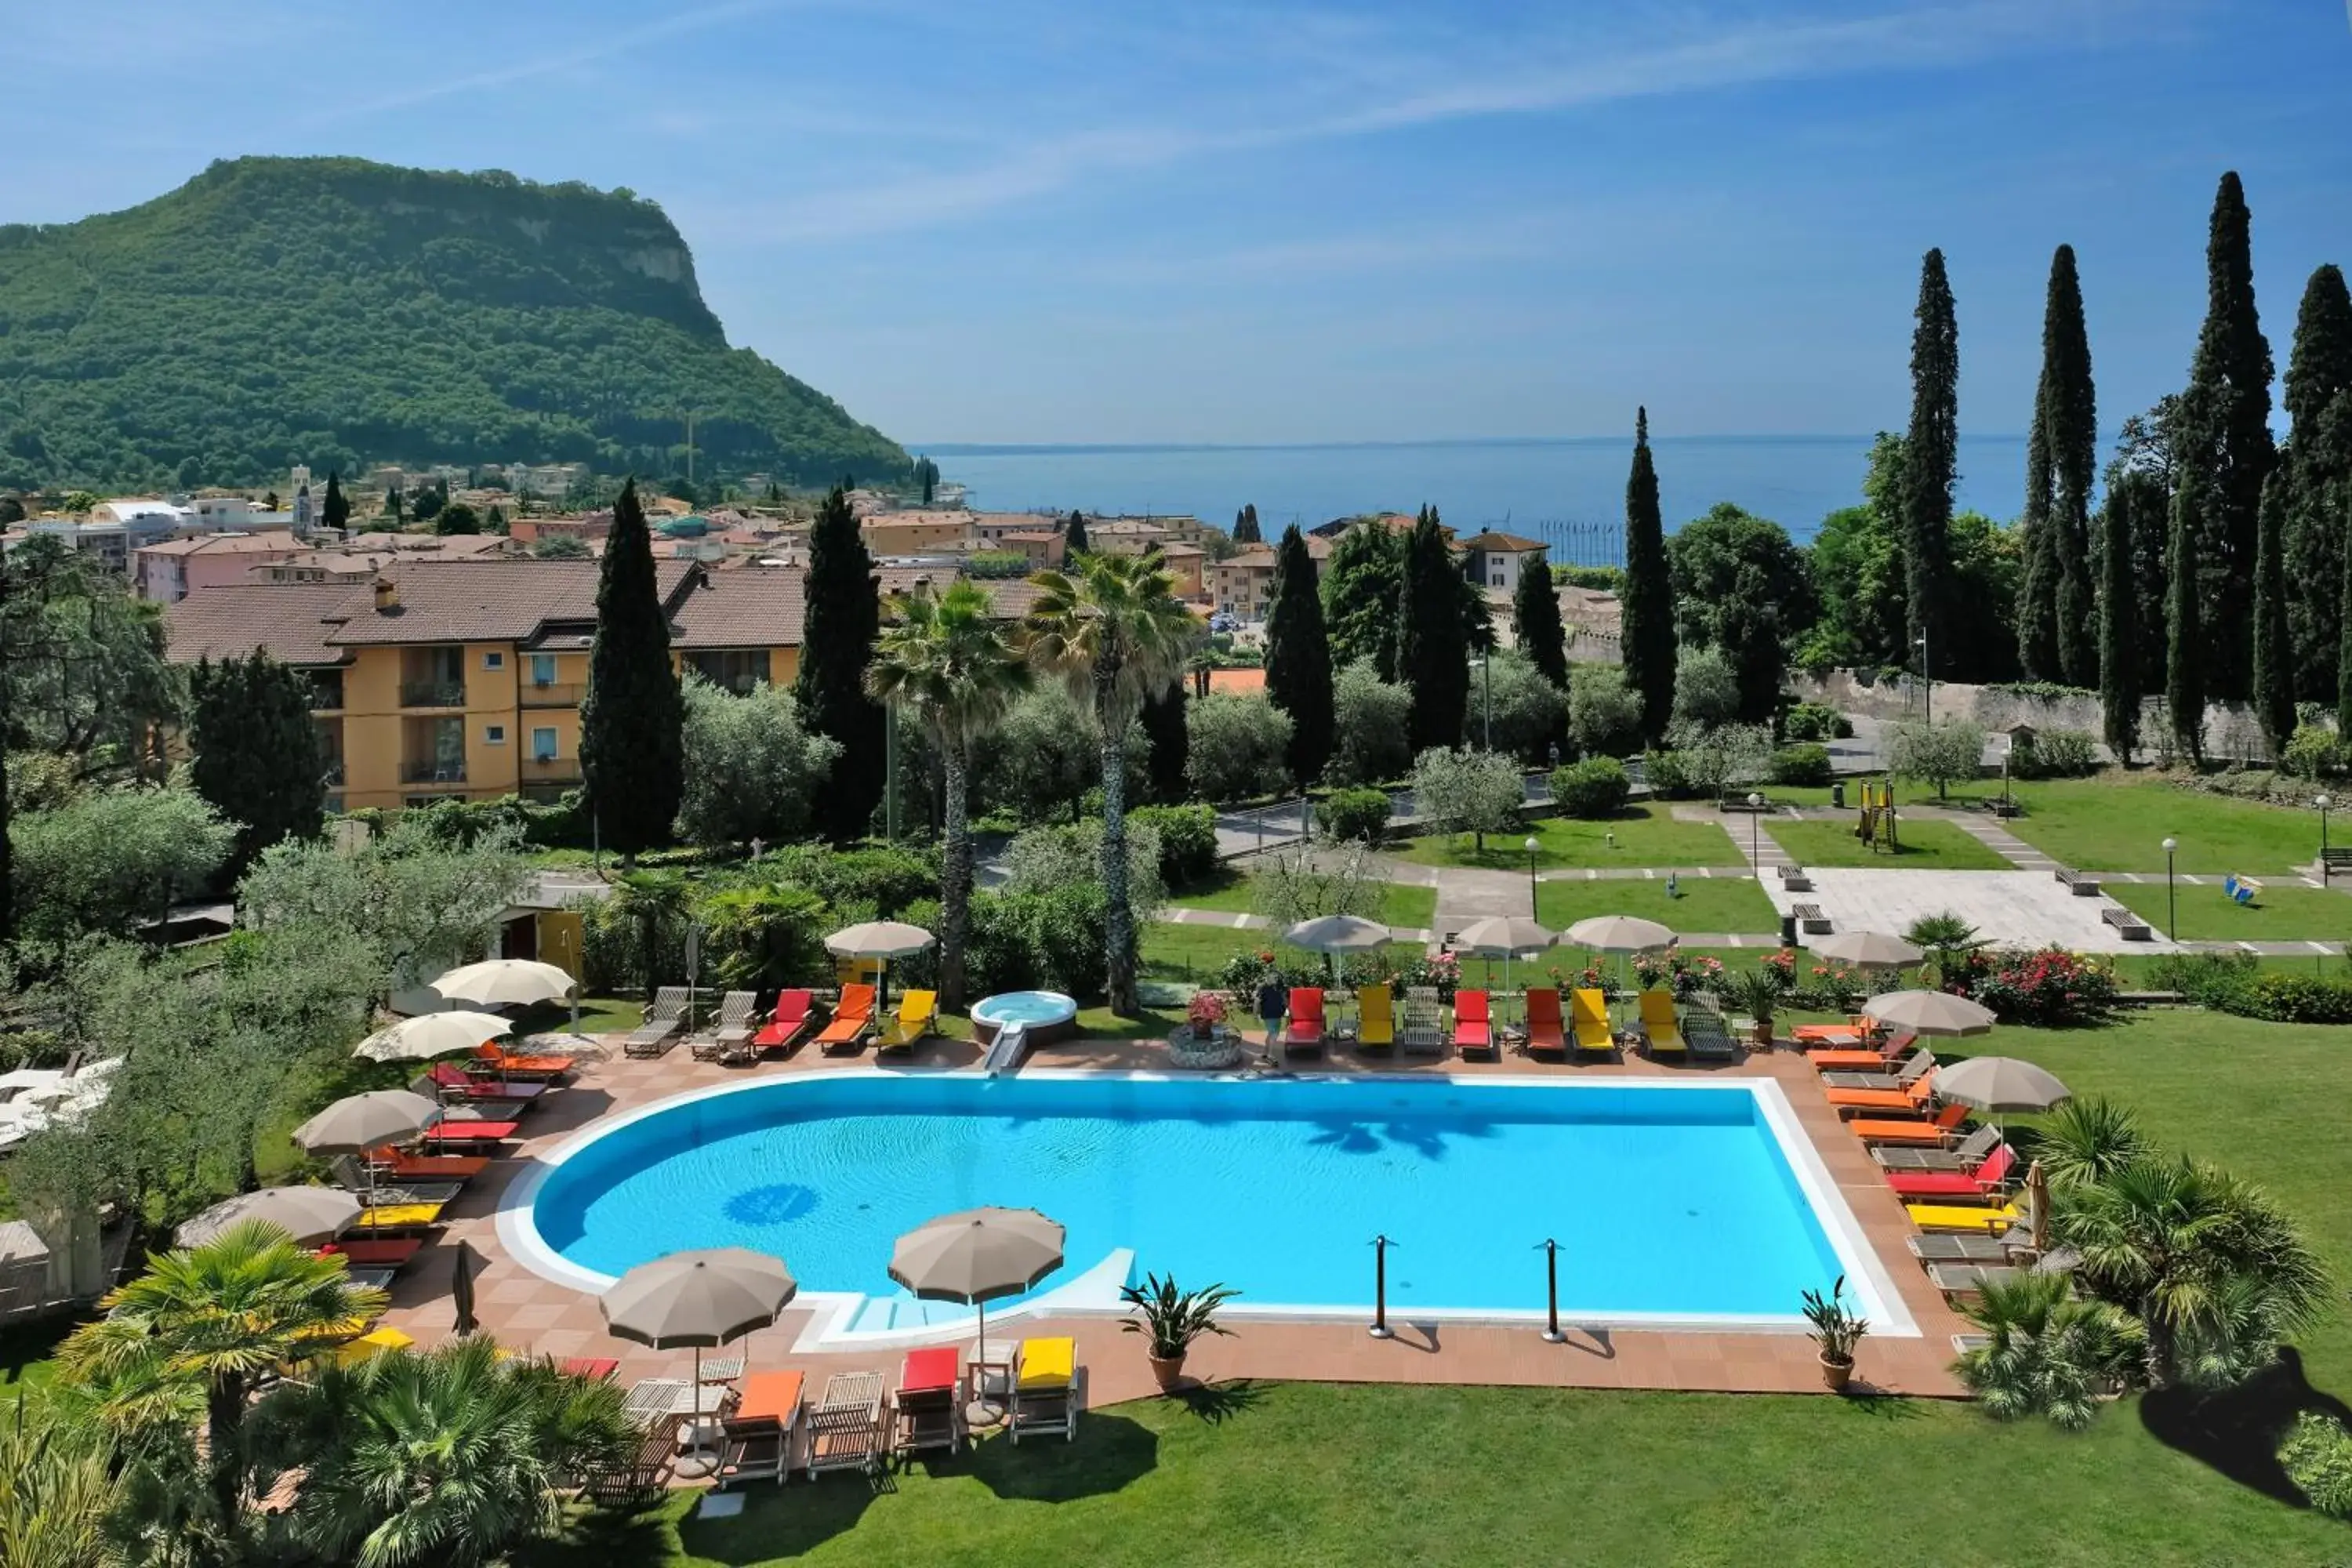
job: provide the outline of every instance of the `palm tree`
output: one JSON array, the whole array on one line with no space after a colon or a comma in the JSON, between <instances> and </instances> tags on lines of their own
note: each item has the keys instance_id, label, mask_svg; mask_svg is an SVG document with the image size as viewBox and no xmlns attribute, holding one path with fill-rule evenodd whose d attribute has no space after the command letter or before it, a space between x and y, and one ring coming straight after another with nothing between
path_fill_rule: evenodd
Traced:
<instances>
[{"instance_id":1,"label":"palm tree","mask_svg":"<svg viewBox=\"0 0 2352 1568\"><path fill-rule=\"evenodd\" d=\"M2057 1237L2078 1254L2082 1277L2095 1293L2129 1310L2144 1329L2146 1370L2151 1386L2183 1381L2207 1385L2235 1381L2273 1359L2279 1342L2312 1322L2331 1304L2327 1269L2294 1225L2259 1188L2184 1157L2167 1160L2143 1156L2053 1204Z\"/></svg>"},{"instance_id":2,"label":"palm tree","mask_svg":"<svg viewBox=\"0 0 2352 1568\"><path fill-rule=\"evenodd\" d=\"M1030 680L1030 670L992 615L991 595L974 582L958 580L936 599L922 588L890 601L891 620L877 638L865 679L868 694L878 701L911 707L940 757L944 800L944 840L939 979L943 1006L960 1009L964 998L964 955L973 874L967 793L973 743L996 727Z\"/></svg>"},{"instance_id":3,"label":"palm tree","mask_svg":"<svg viewBox=\"0 0 2352 1568\"><path fill-rule=\"evenodd\" d=\"M111 1568L126 1559L110 1536L109 1523L118 1498L112 1469L112 1446L102 1431L55 1417L28 1419L19 1395L19 1408L0 1433L0 1560L13 1568Z\"/></svg>"},{"instance_id":4,"label":"palm tree","mask_svg":"<svg viewBox=\"0 0 2352 1568\"><path fill-rule=\"evenodd\" d=\"M296 1536L324 1556L372 1568L428 1563L467 1568L503 1557L515 1545L556 1528L562 1513L557 1488L565 1479L619 1460L635 1436L617 1386L560 1372L548 1362L506 1360L494 1342L477 1336L450 1342L428 1353L389 1352L345 1365L325 1365L307 1385L290 1385L267 1402L258 1423L270 1446L307 1472L291 1518Z\"/></svg>"},{"instance_id":5,"label":"palm tree","mask_svg":"<svg viewBox=\"0 0 2352 1568\"><path fill-rule=\"evenodd\" d=\"M2148 1145L2129 1110L2096 1096L2067 1100L2041 1124L2033 1152L2053 1186L2063 1189L2084 1187L2104 1180L2148 1152Z\"/></svg>"},{"instance_id":6,"label":"palm tree","mask_svg":"<svg viewBox=\"0 0 2352 1568\"><path fill-rule=\"evenodd\" d=\"M614 887L613 904L615 916L635 927L637 936L646 1007L651 1009L659 982L660 967L673 940L687 922L692 888L679 873L664 870L637 870L625 873Z\"/></svg>"},{"instance_id":7,"label":"palm tree","mask_svg":"<svg viewBox=\"0 0 2352 1568\"><path fill-rule=\"evenodd\" d=\"M2109 1303L2076 1299L2063 1273L2027 1273L2007 1281L1987 1280L1979 1300L1962 1306L1963 1313L1985 1333L1990 1342L1963 1353L1954 1368L1995 1419L2011 1420L2041 1414L2063 1429L2079 1431L2092 1421L2102 1392L2129 1369L2141 1350L2139 1327Z\"/></svg>"},{"instance_id":8,"label":"palm tree","mask_svg":"<svg viewBox=\"0 0 2352 1568\"><path fill-rule=\"evenodd\" d=\"M1916 920L1904 934L1905 940L1935 954L1937 985L1949 986L1954 955L1969 952L1984 943L1979 931L1958 915L1949 910Z\"/></svg>"},{"instance_id":9,"label":"palm tree","mask_svg":"<svg viewBox=\"0 0 2352 1568\"><path fill-rule=\"evenodd\" d=\"M280 1227L258 1220L239 1224L202 1247L172 1251L152 1260L145 1273L115 1294L111 1315L77 1329L58 1349L59 1369L69 1378L110 1384L152 1402L158 1373L184 1377L203 1387L214 1503L223 1522L236 1520L246 1467L240 1436L248 1394L255 1376L313 1352L331 1341L332 1331L383 1310L385 1292L351 1286L343 1261L306 1252Z\"/></svg>"},{"instance_id":10,"label":"palm tree","mask_svg":"<svg viewBox=\"0 0 2352 1568\"><path fill-rule=\"evenodd\" d=\"M1125 738L1147 697L1163 689L1181 668L1197 629L1192 616L1172 596L1173 580L1156 550L1140 555L1088 554L1076 561L1073 571L1041 572L1030 580L1041 590L1027 622L1026 650L1036 667L1063 674L1082 700L1090 702L1099 731L1104 813L1100 868L1107 905L1106 942L1108 1003L1115 1015L1136 1016L1137 933L1128 890L1125 820Z\"/></svg>"}]
</instances>

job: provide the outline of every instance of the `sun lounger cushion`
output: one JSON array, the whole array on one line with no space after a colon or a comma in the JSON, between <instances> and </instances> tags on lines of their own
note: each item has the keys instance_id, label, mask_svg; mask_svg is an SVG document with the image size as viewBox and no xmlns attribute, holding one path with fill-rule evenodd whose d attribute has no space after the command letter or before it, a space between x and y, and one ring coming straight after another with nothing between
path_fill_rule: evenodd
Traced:
<instances>
[{"instance_id":1,"label":"sun lounger cushion","mask_svg":"<svg viewBox=\"0 0 2352 1568\"><path fill-rule=\"evenodd\" d=\"M777 1048L789 1045L810 1022L814 1006L814 994L807 989L792 989L781 993L767 1023L754 1035L753 1045L761 1048Z\"/></svg>"},{"instance_id":2,"label":"sun lounger cushion","mask_svg":"<svg viewBox=\"0 0 2352 1568\"><path fill-rule=\"evenodd\" d=\"M323 1255L341 1255L352 1266L384 1267L398 1268L412 1260L423 1244L413 1237L401 1238L354 1239L322 1247L319 1251Z\"/></svg>"},{"instance_id":3,"label":"sun lounger cushion","mask_svg":"<svg viewBox=\"0 0 2352 1568\"><path fill-rule=\"evenodd\" d=\"M1024 1389L1055 1388L1071 1384L1075 1374L1075 1340L1066 1337L1023 1341L1016 1375L1016 1386Z\"/></svg>"},{"instance_id":4,"label":"sun lounger cushion","mask_svg":"<svg viewBox=\"0 0 2352 1568\"><path fill-rule=\"evenodd\" d=\"M2025 1217L2013 1204L1995 1206L1962 1205L1907 1205L1905 1211L1914 1225L1924 1230L1980 1231L2000 1235Z\"/></svg>"},{"instance_id":5,"label":"sun lounger cushion","mask_svg":"<svg viewBox=\"0 0 2352 1568\"><path fill-rule=\"evenodd\" d=\"M425 1130L422 1136L427 1143L463 1143L502 1141L513 1137L519 1129L519 1123L511 1121L496 1121L486 1120L450 1119L443 1121Z\"/></svg>"},{"instance_id":6,"label":"sun lounger cushion","mask_svg":"<svg viewBox=\"0 0 2352 1568\"><path fill-rule=\"evenodd\" d=\"M736 1420L776 1419L789 1426L801 1407L804 1391L804 1374L796 1369L751 1373L744 1380L733 1415Z\"/></svg>"},{"instance_id":7,"label":"sun lounger cushion","mask_svg":"<svg viewBox=\"0 0 2352 1568\"><path fill-rule=\"evenodd\" d=\"M952 1345L929 1348L909 1352L904 1359L899 1378L899 1391L904 1394L954 1389L960 1373L960 1350Z\"/></svg>"},{"instance_id":8,"label":"sun lounger cushion","mask_svg":"<svg viewBox=\"0 0 2352 1568\"><path fill-rule=\"evenodd\" d=\"M354 1223L352 1228L359 1231L380 1231L415 1228L433 1225L439 1221L443 1205L437 1203L414 1203L394 1205L380 1205L365 1209Z\"/></svg>"},{"instance_id":9,"label":"sun lounger cushion","mask_svg":"<svg viewBox=\"0 0 2352 1568\"><path fill-rule=\"evenodd\" d=\"M392 1152L379 1150L370 1155L380 1177L396 1180L425 1179L467 1181L487 1170L489 1157L476 1155L429 1155Z\"/></svg>"},{"instance_id":10,"label":"sun lounger cushion","mask_svg":"<svg viewBox=\"0 0 2352 1568\"><path fill-rule=\"evenodd\" d=\"M1357 993L1359 1021L1358 1043L1366 1046L1393 1046L1396 1037L1392 994L1386 984L1360 987Z\"/></svg>"},{"instance_id":11,"label":"sun lounger cushion","mask_svg":"<svg viewBox=\"0 0 2352 1568\"><path fill-rule=\"evenodd\" d=\"M506 1051L493 1043L486 1043L475 1049L470 1070L520 1076L563 1076L577 1066L577 1058L568 1055L520 1055Z\"/></svg>"},{"instance_id":12,"label":"sun lounger cushion","mask_svg":"<svg viewBox=\"0 0 2352 1568\"><path fill-rule=\"evenodd\" d=\"M1838 1108L1901 1112L1908 1110L1924 1114L1932 1101L1932 1074L1901 1089L1832 1089L1826 1091L1828 1103Z\"/></svg>"}]
</instances>

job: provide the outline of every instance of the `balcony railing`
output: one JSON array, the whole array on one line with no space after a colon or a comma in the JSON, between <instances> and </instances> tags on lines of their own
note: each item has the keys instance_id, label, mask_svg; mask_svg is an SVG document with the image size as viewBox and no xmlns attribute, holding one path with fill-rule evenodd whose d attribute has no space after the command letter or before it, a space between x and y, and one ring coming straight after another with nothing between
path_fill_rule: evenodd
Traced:
<instances>
[{"instance_id":1,"label":"balcony railing","mask_svg":"<svg viewBox=\"0 0 2352 1568\"><path fill-rule=\"evenodd\" d=\"M522 782L539 784L571 784L580 782L582 777L580 761L575 758L528 758L521 763L520 775Z\"/></svg>"},{"instance_id":2,"label":"balcony railing","mask_svg":"<svg viewBox=\"0 0 2352 1568\"><path fill-rule=\"evenodd\" d=\"M401 688L401 700L403 708L462 708L466 703L465 684L461 681L424 681L404 682Z\"/></svg>"},{"instance_id":3,"label":"balcony railing","mask_svg":"<svg viewBox=\"0 0 2352 1568\"><path fill-rule=\"evenodd\" d=\"M399 776L404 784L425 783L464 784L467 778L466 767L462 762L425 761L403 761Z\"/></svg>"},{"instance_id":4,"label":"balcony railing","mask_svg":"<svg viewBox=\"0 0 2352 1568\"><path fill-rule=\"evenodd\" d=\"M586 687L580 684L545 684L524 683L519 686L519 701L521 708L577 708L584 698Z\"/></svg>"}]
</instances>

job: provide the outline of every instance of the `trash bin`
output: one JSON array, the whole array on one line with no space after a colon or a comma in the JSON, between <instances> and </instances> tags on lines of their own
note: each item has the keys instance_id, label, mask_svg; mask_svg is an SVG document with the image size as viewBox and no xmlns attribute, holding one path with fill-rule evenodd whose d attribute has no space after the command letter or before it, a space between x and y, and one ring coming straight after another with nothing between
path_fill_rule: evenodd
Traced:
<instances>
[{"instance_id":1,"label":"trash bin","mask_svg":"<svg viewBox=\"0 0 2352 1568\"><path fill-rule=\"evenodd\" d=\"M1783 915L1781 919L1781 945L1785 948L1795 948L1798 944L1798 923L1795 915Z\"/></svg>"},{"instance_id":2,"label":"trash bin","mask_svg":"<svg viewBox=\"0 0 2352 1568\"><path fill-rule=\"evenodd\" d=\"M1833 808L1843 810L1845 805L1845 792L1843 781L1834 781L1832 785L1831 804Z\"/></svg>"}]
</instances>

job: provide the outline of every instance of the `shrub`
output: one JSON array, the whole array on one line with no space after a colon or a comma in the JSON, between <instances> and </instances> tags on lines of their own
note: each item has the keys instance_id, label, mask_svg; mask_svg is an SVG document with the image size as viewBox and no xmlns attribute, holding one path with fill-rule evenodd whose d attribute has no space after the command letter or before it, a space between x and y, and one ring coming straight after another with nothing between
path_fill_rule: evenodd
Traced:
<instances>
[{"instance_id":1,"label":"shrub","mask_svg":"<svg viewBox=\"0 0 2352 1568\"><path fill-rule=\"evenodd\" d=\"M1643 757L1643 778L1654 793L1661 798L1686 798L1697 793L1693 784L1688 759L1679 751L1649 751Z\"/></svg>"},{"instance_id":2,"label":"shrub","mask_svg":"<svg viewBox=\"0 0 2352 1568\"><path fill-rule=\"evenodd\" d=\"M1028 557L1019 552L974 552L964 563L964 574L976 579L1008 579L1027 576L1032 569Z\"/></svg>"},{"instance_id":3,"label":"shrub","mask_svg":"<svg viewBox=\"0 0 2352 1568\"><path fill-rule=\"evenodd\" d=\"M1402 684L1381 682L1371 661L1359 658L1340 670L1334 680L1335 745L1324 773L1333 784L1363 784L1400 778L1409 770L1411 759L1407 723L1411 700L1410 689Z\"/></svg>"},{"instance_id":4,"label":"shrub","mask_svg":"<svg viewBox=\"0 0 2352 1568\"><path fill-rule=\"evenodd\" d=\"M1669 988L1678 1000L1688 1000L1703 991L1712 991L1722 983L1725 973L1723 963L1711 956L1693 958L1675 948L1661 952L1636 954L1632 961L1632 971L1643 990Z\"/></svg>"},{"instance_id":5,"label":"shrub","mask_svg":"<svg viewBox=\"0 0 2352 1568\"><path fill-rule=\"evenodd\" d=\"M2057 946L2029 952L1976 952L1969 955L1966 978L1961 988L1975 1000L1998 1014L2003 1025L2066 1026L2096 1023L2110 1016L2116 1004L2117 989L2112 970Z\"/></svg>"},{"instance_id":6,"label":"shrub","mask_svg":"<svg viewBox=\"0 0 2352 1568\"><path fill-rule=\"evenodd\" d=\"M2278 1450L2280 1466L2318 1511L2338 1519L2352 1519L2352 1436L2339 1420L2317 1411L2306 1410L2299 1414L2294 1426Z\"/></svg>"},{"instance_id":7,"label":"shrub","mask_svg":"<svg viewBox=\"0 0 2352 1568\"><path fill-rule=\"evenodd\" d=\"M1504 832L1516 826L1525 800L1525 785L1516 764L1507 757L1496 753L1432 747L1416 757L1412 781L1416 809L1432 831L1447 834Z\"/></svg>"},{"instance_id":8,"label":"shrub","mask_svg":"<svg viewBox=\"0 0 2352 1568\"><path fill-rule=\"evenodd\" d=\"M2256 955L2242 951L2222 952L2188 952L2162 954L2151 959L2147 971L2149 984L2156 989L2176 992L2196 1005L2225 1011L2238 1011L2226 1004L2240 991L2250 985L2261 966Z\"/></svg>"},{"instance_id":9,"label":"shrub","mask_svg":"<svg viewBox=\"0 0 2352 1568\"><path fill-rule=\"evenodd\" d=\"M1929 721L1904 721L1892 727L1891 771L1903 778L1934 784L1941 799L1951 784L1970 781L1979 776L1986 733L1980 726L1968 719L1947 719Z\"/></svg>"},{"instance_id":10,"label":"shrub","mask_svg":"<svg viewBox=\"0 0 2352 1568\"><path fill-rule=\"evenodd\" d=\"M1540 672L1529 658L1515 650L1493 653L1471 690L1464 726L1467 741L1487 743L1495 751L1529 760L1541 760L1567 731L1569 697Z\"/></svg>"},{"instance_id":11,"label":"shrub","mask_svg":"<svg viewBox=\"0 0 2352 1568\"><path fill-rule=\"evenodd\" d=\"M752 865L768 878L812 889L837 909L871 909L877 918L897 919L913 902L934 895L940 882L940 870L935 857L886 846L839 851L817 845L795 845L771 851Z\"/></svg>"},{"instance_id":12,"label":"shrub","mask_svg":"<svg viewBox=\"0 0 2352 1568\"><path fill-rule=\"evenodd\" d=\"M2033 763L2032 777L2080 777L2091 773L2097 768L2096 738L2084 730L2060 728L2039 731L2032 753Z\"/></svg>"},{"instance_id":13,"label":"shrub","mask_svg":"<svg viewBox=\"0 0 2352 1568\"><path fill-rule=\"evenodd\" d=\"M2286 771L2306 779L2316 779L2324 773L2335 773L2341 765L2341 754L2335 731L2318 724L2307 722L2298 725L2284 749L2281 760Z\"/></svg>"},{"instance_id":14,"label":"shrub","mask_svg":"<svg viewBox=\"0 0 2352 1568\"><path fill-rule=\"evenodd\" d=\"M1171 887L1200 881L1214 871L1219 861L1214 811L1207 805L1153 805L1132 808L1127 815L1130 831L1141 825L1157 832L1162 880Z\"/></svg>"},{"instance_id":15,"label":"shrub","mask_svg":"<svg viewBox=\"0 0 2352 1568\"><path fill-rule=\"evenodd\" d=\"M1684 650L1677 659L1673 704L1673 718L1706 728L1727 722L1738 715L1740 704L1737 676L1723 652L1714 647Z\"/></svg>"},{"instance_id":16,"label":"shrub","mask_svg":"<svg viewBox=\"0 0 2352 1568\"><path fill-rule=\"evenodd\" d=\"M1768 726L1727 723L1706 730L1679 718L1669 727L1668 741L1682 755L1684 771L1690 787L1703 795L1714 797L1730 786L1760 779L1769 765L1772 748Z\"/></svg>"},{"instance_id":17,"label":"shrub","mask_svg":"<svg viewBox=\"0 0 2352 1568\"><path fill-rule=\"evenodd\" d=\"M1080 883L1100 889L1099 868L1103 848L1103 824L1097 819L1075 825L1060 825L1030 828L1013 837L1005 853L1006 891L1016 894L1046 893ZM1137 922L1150 921L1167 900L1160 872L1161 856L1155 827L1129 817L1127 825L1126 846L1129 903Z\"/></svg>"},{"instance_id":18,"label":"shrub","mask_svg":"<svg viewBox=\"0 0 2352 1568\"><path fill-rule=\"evenodd\" d=\"M1814 742L1850 738L1853 733L1852 723L1841 710L1826 704L1801 702L1791 705L1783 718L1783 734L1789 742Z\"/></svg>"},{"instance_id":19,"label":"shrub","mask_svg":"<svg viewBox=\"0 0 2352 1568\"><path fill-rule=\"evenodd\" d=\"M1336 791L1317 805L1318 825L1325 837L1339 841L1363 840L1377 844L1383 836L1391 813L1391 802L1386 792L1373 788L1358 787Z\"/></svg>"},{"instance_id":20,"label":"shrub","mask_svg":"<svg viewBox=\"0 0 2352 1568\"><path fill-rule=\"evenodd\" d=\"M1214 695L1187 704L1188 752L1185 775L1193 793L1205 801L1223 802L1273 793L1286 783L1286 753L1292 730L1289 717L1262 697Z\"/></svg>"},{"instance_id":21,"label":"shrub","mask_svg":"<svg viewBox=\"0 0 2352 1568\"><path fill-rule=\"evenodd\" d=\"M1767 777L1770 784L1790 786L1818 786L1829 784L1832 778L1832 759L1826 748L1819 744L1800 744L1781 748L1774 752L1768 767Z\"/></svg>"},{"instance_id":22,"label":"shrub","mask_svg":"<svg viewBox=\"0 0 2352 1568\"><path fill-rule=\"evenodd\" d=\"M1623 808L1630 795L1630 781L1622 764L1612 757L1596 757L1553 771L1549 784L1554 803L1568 816L1583 818L1598 818L1612 816Z\"/></svg>"},{"instance_id":23,"label":"shrub","mask_svg":"<svg viewBox=\"0 0 2352 1568\"><path fill-rule=\"evenodd\" d=\"M1642 715L1641 697L1627 684L1622 666L1582 662L1570 668L1569 734L1582 753L1614 755L1638 743Z\"/></svg>"},{"instance_id":24,"label":"shrub","mask_svg":"<svg viewBox=\"0 0 2352 1568\"><path fill-rule=\"evenodd\" d=\"M2259 973L2226 1009L2274 1022L2309 1024L2352 1024L2352 984L2298 973L2273 971Z\"/></svg>"}]
</instances>

